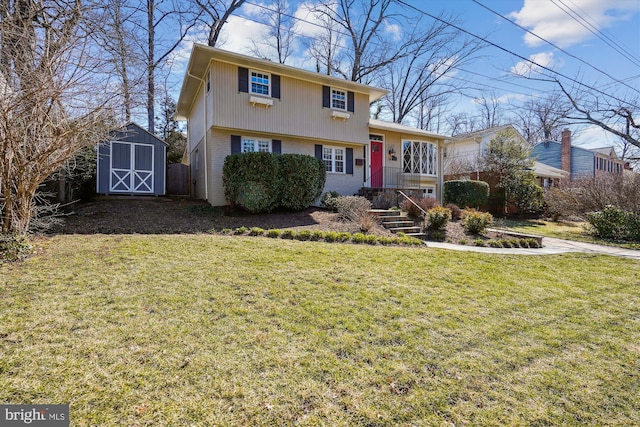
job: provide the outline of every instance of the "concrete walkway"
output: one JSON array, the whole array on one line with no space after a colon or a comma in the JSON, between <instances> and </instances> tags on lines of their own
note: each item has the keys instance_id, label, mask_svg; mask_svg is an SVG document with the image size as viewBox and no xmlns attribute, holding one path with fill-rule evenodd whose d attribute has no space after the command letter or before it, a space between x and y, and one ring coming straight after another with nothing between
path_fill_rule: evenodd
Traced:
<instances>
[{"instance_id":1,"label":"concrete walkway","mask_svg":"<svg viewBox=\"0 0 640 427\"><path fill-rule=\"evenodd\" d=\"M522 248L497 248L470 246L447 243L433 242L430 241L426 243L428 247L465 251L470 251L484 253L519 255L545 255L575 252L602 254L640 260L640 250L626 249L617 247L557 239L555 238L543 237L543 247L534 249Z\"/></svg>"}]
</instances>

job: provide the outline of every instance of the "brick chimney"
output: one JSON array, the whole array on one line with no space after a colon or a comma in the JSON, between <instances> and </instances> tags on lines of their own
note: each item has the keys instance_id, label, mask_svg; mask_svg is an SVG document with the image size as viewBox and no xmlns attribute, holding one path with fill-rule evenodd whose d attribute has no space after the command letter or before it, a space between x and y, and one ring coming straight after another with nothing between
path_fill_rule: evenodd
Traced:
<instances>
[{"instance_id":1,"label":"brick chimney","mask_svg":"<svg viewBox=\"0 0 640 427\"><path fill-rule=\"evenodd\" d=\"M561 134L561 169L571 174L571 131L568 129L564 129Z\"/></svg>"}]
</instances>

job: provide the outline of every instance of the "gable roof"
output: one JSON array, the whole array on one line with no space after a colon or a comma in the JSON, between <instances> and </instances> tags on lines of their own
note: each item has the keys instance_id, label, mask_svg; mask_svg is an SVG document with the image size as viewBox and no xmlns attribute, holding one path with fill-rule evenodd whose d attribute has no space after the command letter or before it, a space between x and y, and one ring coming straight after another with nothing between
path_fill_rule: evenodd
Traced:
<instances>
[{"instance_id":1,"label":"gable roof","mask_svg":"<svg viewBox=\"0 0 640 427\"><path fill-rule=\"evenodd\" d=\"M589 150L591 151L611 158L616 159L618 158L617 154L613 146L609 146L607 147L596 148Z\"/></svg>"},{"instance_id":2,"label":"gable roof","mask_svg":"<svg viewBox=\"0 0 640 427\"><path fill-rule=\"evenodd\" d=\"M496 133L508 129L512 129L520 135L513 125L510 124L506 125L493 127L471 132L455 135L451 139L459 140L476 137L477 136L484 136L492 133Z\"/></svg>"},{"instance_id":3,"label":"gable roof","mask_svg":"<svg viewBox=\"0 0 640 427\"><path fill-rule=\"evenodd\" d=\"M115 129L110 132L110 137L119 139L120 140L129 140L136 139L133 135L144 135L144 140L148 142L157 142L168 146L169 144L157 136L149 132L144 128L136 123L132 121L119 128Z\"/></svg>"},{"instance_id":4,"label":"gable roof","mask_svg":"<svg viewBox=\"0 0 640 427\"><path fill-rule=\"evenodd\" d=\"M194 44L186 71L176 109L176 115L181 118L186 117L197 93L198 89L211 61L214 60L250 68L254 68L295 79L310 81L329 86L336 86L351 91L368 95L370 103L387 94L387 90L301 69L290 66L231 52L200 44Z\"/></svg>"}]
</instances>

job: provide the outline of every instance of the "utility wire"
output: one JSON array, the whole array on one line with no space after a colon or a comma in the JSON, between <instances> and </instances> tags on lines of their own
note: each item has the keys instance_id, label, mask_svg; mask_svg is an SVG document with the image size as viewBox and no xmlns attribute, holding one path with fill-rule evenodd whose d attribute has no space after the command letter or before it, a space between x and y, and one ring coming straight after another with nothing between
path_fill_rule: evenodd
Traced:
<instances>
[{"instance_id":1,"label":"utility wire","mask_svg":"<svg viewBox=\"0 0 640 427\"><path fill-rule=\"evenodd\" d=\"M471 0L475 3L487 10L512 24L531 35L548 44L567 55L573 58L595 70L611 79L612 80L640 94L640 90L637 89L612 76L605 71L582 59L560 47L548 40L529 30L494 10L483 4L477 0ZM640 62L638 62L639 66Z\"/></svg>"},{"instance_id":2,"label":"utility wire","mask_svg":"<svg viewBox=\"0 0 640 427\"><path fill-rule=\"evenodd\" d=\"M640 60L636 59L632 53L624 51L627 50L607 36L595 26L589 22L564 2L561 0L556 0L565 7L559 6L554 0L550 0L553 4L591 33L617 52L621 54L623 57L636 65L640 66Z\"/></svg>"},{"instance_id":3,"label":"utility wire","mask_svg":"<svg viewBox=\"0 0 640 427\"><path fill-rule=\"evenodd\" d=\"M493 42L484 37L478 35L433 15L412 5L403 0L396 0L401 4L419 13L446 24L464 33L480 40L489 45L505 52L539 68L570 81L578 85L589 89L593 91L627 105L633 108L639 108L638 106L596 88L559 72L551 69Z\"/></svg>"}]
</instances>

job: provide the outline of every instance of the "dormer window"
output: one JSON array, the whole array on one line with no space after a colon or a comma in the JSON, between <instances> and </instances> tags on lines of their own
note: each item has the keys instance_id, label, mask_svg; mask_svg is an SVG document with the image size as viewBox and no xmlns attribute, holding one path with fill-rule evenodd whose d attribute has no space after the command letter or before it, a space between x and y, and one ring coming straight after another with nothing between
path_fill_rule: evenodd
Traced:
<instances>
[{"instance_id":1,"label":"dormer window","mask_svg":"<svg viewBox=\"0 0 640 427\"><path fill-rule=\"evenodd\" d=\"M270 96L270 74L251 70L250 75L250 93L253 94L266 96Z\"/></svg>"},{"instance_id":2,"label":"dormer window","mask_svg":"<svg viewBox=\"0 0 640 427\"><path fill-rule=\"evenodd\" d=\"M347 107L347 92L342 90L331 88L331 108L333 109L346 111Z\"/></svg>"}]
</instances>

